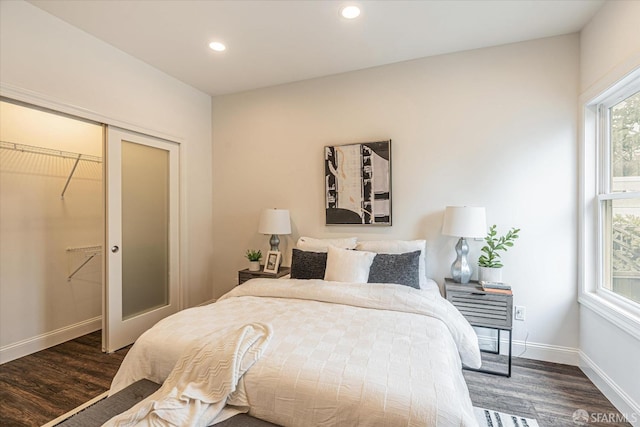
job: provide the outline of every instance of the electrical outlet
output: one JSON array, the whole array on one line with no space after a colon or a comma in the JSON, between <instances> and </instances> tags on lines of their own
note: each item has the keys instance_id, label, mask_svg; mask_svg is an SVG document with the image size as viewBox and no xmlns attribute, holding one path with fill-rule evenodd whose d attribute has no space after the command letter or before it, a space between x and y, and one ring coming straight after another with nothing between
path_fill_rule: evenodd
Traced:
<instances>
[{"instance_id":1,"label":"electrical outlet","mask_svg":"<svg viewBox=\"0 0 640 427\"><path fill-rule=\"evenodd\" d=\"M526 316L526 308L523 306L515 306L514 309L514 316L515 320L524 321Z\"/></svg>"}]
</instances>

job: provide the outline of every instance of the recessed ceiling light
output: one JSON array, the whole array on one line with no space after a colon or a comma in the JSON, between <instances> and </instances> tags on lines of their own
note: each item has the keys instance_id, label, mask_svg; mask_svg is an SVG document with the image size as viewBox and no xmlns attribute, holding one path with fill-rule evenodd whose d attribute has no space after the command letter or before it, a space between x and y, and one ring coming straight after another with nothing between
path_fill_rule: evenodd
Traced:
<instances>
[{"instance_id":1,"label":"recessed ceiling light","mask_svg":"<svg viewBox=\"0 0 640 427\"><path fill-rule=\"evenodd\" d=\"M360 14L361 13L360 8L354 5L348 5L350 6L346 6L341 9L341 14L344 18L348 19L352 19L357 18Z\"/></svg>"},{"instance_id":2,"label":"recessed ceiling light","mask_svg":"<svg viewBox=\"0 0 640 427\"><path fill-rule=\"evenodd\" d=\"M225 51L226 50L226 46L223 43L215 41L209 44L209 47L213 50L219 52Z\"/></svg>"}]
</instances>

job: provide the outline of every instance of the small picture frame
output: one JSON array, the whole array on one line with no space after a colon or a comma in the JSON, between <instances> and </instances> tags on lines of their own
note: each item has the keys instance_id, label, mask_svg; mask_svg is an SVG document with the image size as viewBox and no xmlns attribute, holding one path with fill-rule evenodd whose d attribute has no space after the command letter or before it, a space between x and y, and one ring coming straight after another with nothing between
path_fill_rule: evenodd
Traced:
<instances>
[{"instance_id":1,"label":"small picture frame","mask_svg":"<svg viewBox=\"0 0 640 427\"><path fill-rule=\"evenodd\" d=\"M281 260L281 252L277 251L268 251L263 271L266 273L278 274L279 267Z\"/></svg>"}]
</instances>

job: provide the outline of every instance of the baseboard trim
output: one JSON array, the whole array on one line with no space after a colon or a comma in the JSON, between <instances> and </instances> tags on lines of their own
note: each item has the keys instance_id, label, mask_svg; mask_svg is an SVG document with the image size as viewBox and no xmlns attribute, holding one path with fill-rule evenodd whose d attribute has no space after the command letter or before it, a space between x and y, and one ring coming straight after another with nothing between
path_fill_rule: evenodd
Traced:
<instances>
[{"instance_id":1,"label":"baseboard trim","mask_svg":"<svg viewBox=\"0 0 640 427\"><path fill-rule=\"evenodd\" d=\"M519 340L512 340L512 357L517 357L569 365L575 366L579 366L579 350L574 348L537 343ZM493 338L485 335L478 335L479 344L482 349L487 348L495 348L495 335ZM508 336L507 332L501 332L500 352L503 356L508 354Z\"/></svg>"},{"instance_id":2,"label":"baseboard trim","mask_svg":"<svg viewBox=\"0 0 640 427\"><path fill-rule=\"evenodd\" d=\"M580 350L579 355L579 367L594 384L627 419L634 427L640 427L640 404L636 402L626 393L591 359L584 353ZM588 410L588 408L583 409Z\"/></svg>"},{"instance_id":3,"label":"baseboard trim","mask_svg":"<svg viewBox=\"0 0 640 427\"><path fill-rule=\"evenodd\" d=\"M521 341L514 341L514 357L518 357L549 362L574 366L578 366L579 362L579 350L574 348L536 343Z\"/></svg>"},{"instance_id":4,"label":"baseboard trim","mask_svg":"<svg viewBox=\"0 0 640 427\"><path fill-rule=\"evenodd\" d=\"M62 343L101 329L102 327L102 317L98 316L78 323L60 328L53 331L11 344L4 346L0 348L0 365L11 361Z\"/></svg>"}]
</instances>

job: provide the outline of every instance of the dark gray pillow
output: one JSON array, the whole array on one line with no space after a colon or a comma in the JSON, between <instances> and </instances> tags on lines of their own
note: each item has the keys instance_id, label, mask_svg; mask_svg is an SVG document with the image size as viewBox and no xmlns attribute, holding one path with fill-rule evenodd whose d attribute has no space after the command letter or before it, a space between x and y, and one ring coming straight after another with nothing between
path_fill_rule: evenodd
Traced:
<instances>
[{"instance_id":1,"label":"dark gray pillow","mask_svg":"<svg viewBox=\"0 0 640 427\"><path fill-rule=\"evenodd\" d=\"M370 269L368 280L369 283L394 283L412 287L420 290L419 281L419 261L421 250L399 254L377 254L374 259Z\"/></svg>"},{"instance_id":2,"label":"dark gray pillow","mask_svg":"<svg viewBox=\"0 0 640 427\"><path fill-rule=\"evenodd\" d=\"M290 274L292 279L324 279L327 260L327 253L305 251L293 248Z\"/></svg>"}]
</instances>

